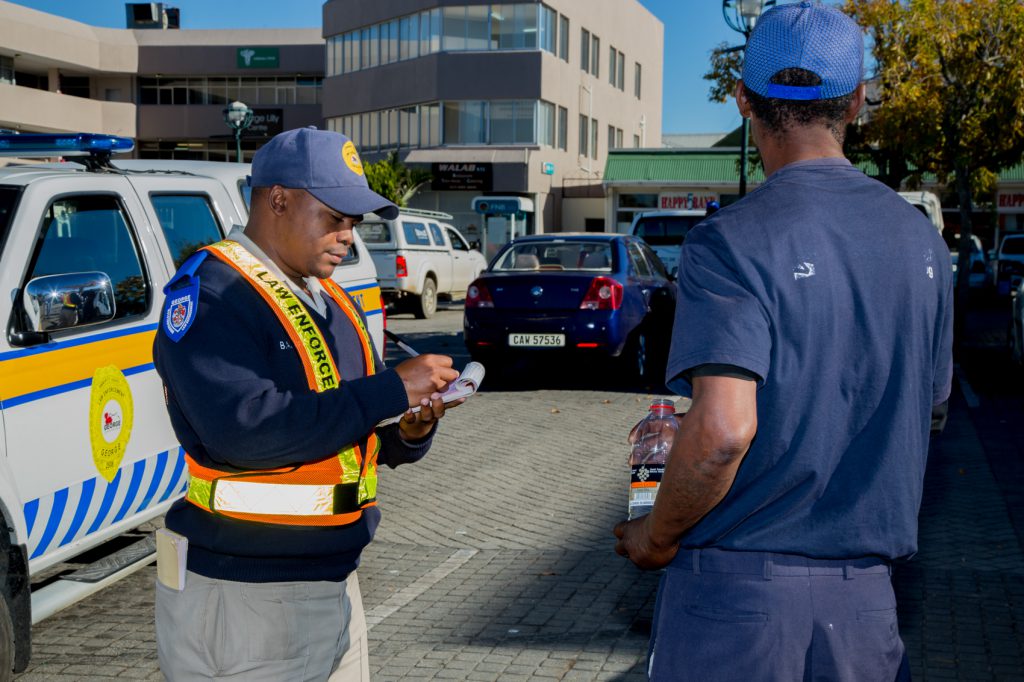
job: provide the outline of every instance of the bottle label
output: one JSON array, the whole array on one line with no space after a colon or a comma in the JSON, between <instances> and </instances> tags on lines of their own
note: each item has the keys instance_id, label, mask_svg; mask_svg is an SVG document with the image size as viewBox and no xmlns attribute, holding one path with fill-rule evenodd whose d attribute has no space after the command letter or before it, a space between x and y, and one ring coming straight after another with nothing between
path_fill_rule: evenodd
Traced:
<instances>
[{"instance_id":1,"label":"bottle label","mask_svg":"<svg viewBox=\"0 0 1024 682\"><path fill-rule=\"evenodd\" d=\"M635 509L653 506L664 471L665 465L641 464L631 466L631 477L629 499L629 507L631 511Z\"/></svg>"}]
</instances>

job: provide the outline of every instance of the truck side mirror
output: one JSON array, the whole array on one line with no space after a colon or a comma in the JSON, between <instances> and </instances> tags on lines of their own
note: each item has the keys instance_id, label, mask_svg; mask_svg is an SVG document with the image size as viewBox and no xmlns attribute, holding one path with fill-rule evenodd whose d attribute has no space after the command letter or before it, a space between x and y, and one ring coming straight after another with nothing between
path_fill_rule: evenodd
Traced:
<instances>
[{"instance_id":1,"label":"truck side mirror","mask_svg":"<svg viewBox=\"0 0 1024 682\"><path fill-rule=\"evenodd\" d=\"M470 249L480 251L482 246L480 240L474 240L469 243Z\"/></svg>"},{"instance_id":2,"label":"truck side mirror","mask_svg":"<svg viewBox=\"0 0 1024 682\"><path fill-rule=\"evenodd\" d=\"M30 332L49 332L102 323L114 319L116 308L113 288L109 278L104 272L94 271L44 276L35 278L26 285L23 296L23 306L30 323Z\"/></svg>"}]
</instances>

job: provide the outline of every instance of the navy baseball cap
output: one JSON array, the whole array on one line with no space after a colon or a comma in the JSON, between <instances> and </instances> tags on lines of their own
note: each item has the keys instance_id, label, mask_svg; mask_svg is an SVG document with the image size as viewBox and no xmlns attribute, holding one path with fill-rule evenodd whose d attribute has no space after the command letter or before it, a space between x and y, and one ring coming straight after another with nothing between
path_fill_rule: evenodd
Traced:
<instances>
[{"instance_id":1,"label":"navy baseball cap","mask_svg":"<svg viewBox=\"0 0 1024 682\"><path fill-rule=\"evenodd\" d=\"M810 100L829 99L846 95L855 90L862 80L864 47L862 30L852 18L835 8L811 2L802 2L774 7L764 13L757 22L746 46L742 80L748 89L763 97L791 100ZM800 68L814 73L822 80L820 85L807 87L770 84L771 77L788 68Z\"/></svg>"},{"instance_id":2,"label":"navy baseball cap","mask_svg":"<svg viewBox=\"0 0 1024 682\"><path fill-rule=\"evenodd\" d=\"M361 215L372 212L386 219L398 217L398 208L391 202L370 189L366 180L361 160L353 142L341 133L319 130L311 126L287 131L275 136L257 151L253 159L249 185L253 187L269 187L275 185L293 189L304 189L333 210L350 215Z\"/></svg>"}]
</instances>

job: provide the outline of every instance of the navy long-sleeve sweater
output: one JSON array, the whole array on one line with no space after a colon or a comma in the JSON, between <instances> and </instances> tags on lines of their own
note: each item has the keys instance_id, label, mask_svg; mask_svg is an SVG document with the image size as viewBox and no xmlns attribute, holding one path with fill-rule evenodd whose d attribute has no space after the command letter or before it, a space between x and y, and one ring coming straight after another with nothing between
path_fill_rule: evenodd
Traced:
<instances>
[{"instance_id":1,"label":"navy long-sleeve sweater","mask_svg":"<svg viewBox=\"0 0 1024 682\"><path fill-rule=\"evenodd\" d=\"M200 287L194 321L179 342L171 341L162 324L154 343L154 364L164 383L171 423L180 443L199 464L229 470L266 469L320 460L355 442L365 450L366 441L379 421L403 412L408 405L403 383L394 369L364 377L363 360L356 332L348 318L328 296L326 319L310 311L334 357L342 383L337 389L317 393L309 389L299 355L278 318L250 284L230 267L210 255L197 268ZM248 582L343 580L357 566L362 549L371 541L381 515L376 506L366 509L358 522L340 527L306 527L241 521L209 512L180 499L166 515L166 527L189 538L187 569L209 577ZM378 461L391 467L420 459L429 447L430 439L414 445L405 442L394 425L377 430L382 442Z\"/></svg>"}]
</instances>

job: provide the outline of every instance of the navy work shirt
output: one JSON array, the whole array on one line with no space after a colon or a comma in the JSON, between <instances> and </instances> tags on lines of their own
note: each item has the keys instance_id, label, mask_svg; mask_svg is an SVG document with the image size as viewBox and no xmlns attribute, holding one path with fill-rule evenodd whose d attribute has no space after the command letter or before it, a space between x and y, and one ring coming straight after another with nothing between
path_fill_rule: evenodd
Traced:
<instances>
[{"instance_id":1,"label":"navy work shirt","mask_svg":"<svg viewBox=\"0 0 1024 682\"><path fill-rule=\"evenodd\" d=\"M403 412L409 406L403 382L393 369L364 377L363 356L357 332L346 315L324 293L326 315L309 310L334 358L342 381L337 389L316 393L309 388L299 354L272 309L236 271L210 254L198 267L201 289L194 322L178 342L171 341L162 323L154 344L154 364L165 385L170 421L182 446L199 464L226 470L268 469L324 459L348 444L359 443L365 452L366 439L379 421ZM367 508L358 522L344 526L308 527L250 522L213 514L181 499L166 514L167 527L189 538L188 569L208 577L247 582L342 580L357 566L362 549L370 542L381 515L376 506ZM380 463L392 466L422 458L430 441L413 446L400 439L397 424L378 430L381 440Z\"/></svg>"},{"instance_id":2,"label":"navy work shirt","mask_svg":"<svg viewBox=\"0 0 1024 682\"><path fill-rule=\"evenodd\" d=\"M670 387L685 396L693 394L684 372L704 363L732 364L758 375L757 434L726 497L682 538L683 547L790 553L816 558L907 557L917 549L917 519L922 493L932 406L947 400L952 385L952 260L943 239L919 211L883 184L869 178L844 159L829 158L794 163L781 169L742 201L719 211L689 233L680 254L678 303L667 376Z\"/></svg>"}]
</instances>

